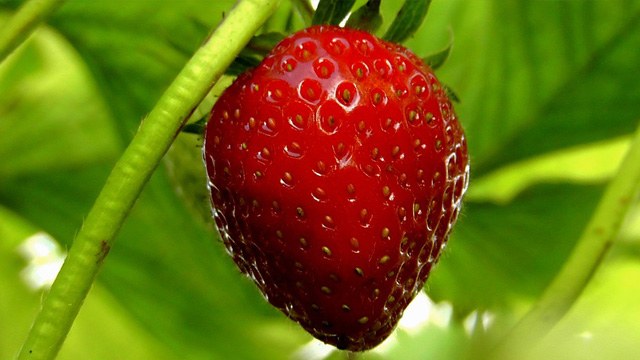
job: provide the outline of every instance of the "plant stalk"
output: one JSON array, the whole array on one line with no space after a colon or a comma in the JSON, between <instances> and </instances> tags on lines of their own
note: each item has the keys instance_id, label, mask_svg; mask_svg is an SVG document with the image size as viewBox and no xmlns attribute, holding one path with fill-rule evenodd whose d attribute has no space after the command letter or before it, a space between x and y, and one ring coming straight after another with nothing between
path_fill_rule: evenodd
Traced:
<instances>
[{"instance_id":1,"label":"plant stalk","mask_svg":"<svg viewBox=\"0 0 640 360\"><path fill-rule=\"evenodd\" d=\"M614 178L609 183L597 207L574 249L560 271L534 305L497 346L493 358L505 359L517 358L518 353L532 346L534 342L540 339L552 329L556 323L560 321L580 296L618 235L629 209L640 193L640 126L636 131L630 147Z\"/></svg>"},{"instance_id":2,"label":"plant stalk","mask_svg":"<svg viewBox=\"0 0 640 360\"><path fill-rule=\"evenodd\" d=\"M39 24L59 7L63 4L64 0L29 0L23 4L11 18L4 25L0 32L0 64L36 29Z\"/></svg>"},{"instance_id":3,"label":"plant stalk","mask_svg":"<svg viewBox=\"0 0 640 360\"><path fill-rule=\"evenodd\" d=\"M50 290L17 359L36 359L49 360L55 358L100 268L112 245L116 235L143 188L188 117L203 99L213 85L259 28L276 9L280 0L240 0L228 14L226 18L191 58L162 96L156 105L144 120L129 145L115 165L106 182L75 238L64 264Z\"/></svg>"},{"instance_id":4,"label":"plant stalk","mask_svg":"<svg viewBox=\"0 0 640 360\"><path fill-rule=\"evenodd\" d=\"M350 351L345 351L345 359L348 360L356 360L360 358L359 354L361 353Z\"/></svg>"}]
</instances>

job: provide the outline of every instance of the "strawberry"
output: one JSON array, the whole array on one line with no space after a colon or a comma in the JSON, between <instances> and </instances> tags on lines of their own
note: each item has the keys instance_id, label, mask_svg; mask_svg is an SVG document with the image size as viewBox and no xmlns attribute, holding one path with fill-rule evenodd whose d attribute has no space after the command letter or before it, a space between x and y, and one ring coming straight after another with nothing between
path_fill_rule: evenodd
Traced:
<instances>
[{"instance_id":1,"label":"strawberry","mask_svg":"<svg viewBox=\"0 0 640 360\"><path fill-rule=\"evenodd\" d=\"M465 137L445 91L429 67L404 47L381 40L366 32L333 26L315 26L293 34L279 43L257 67L241 75L220 97L213 109L206 127L204 153L215 220L225 247L241 271L253 280L267 300L317 338L341 349L360 351L375 347L392 332L407 305L422 288L433 266L437 261L459 212L462 198L467 186L469 166Z\"/></svg>"}]
</instances>

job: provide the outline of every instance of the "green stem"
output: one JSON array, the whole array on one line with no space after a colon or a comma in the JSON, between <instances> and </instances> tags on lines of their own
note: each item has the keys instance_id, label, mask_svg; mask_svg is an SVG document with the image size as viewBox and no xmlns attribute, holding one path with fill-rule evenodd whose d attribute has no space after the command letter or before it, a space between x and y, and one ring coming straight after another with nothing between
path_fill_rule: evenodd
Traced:
<instances>
[{"instance_id":1,"label":"green stem","mask_svg":"<svg viewBox=\"0 0 640 360\"><path fill-rule=\"evenodd\" d=\"M259 28L276 9L279 0L243 0L238 2L218 28L193 56L178 75L140 126L130 144L114 167L97 199L76 236L66 260L43 305L21 350L18 359L53 359L58 352L104 259L112 245L113 240L141 191L188 116L202 100L216 81Z\"/></svg>"},{"instance_id":2,"label":"green stem","mask_svg":"<svg viewBox=\"0 0 640 360\"><path fill-rule=\"evenodd\" d=\"M529 311L501 342L496 349L495 358L512 358L519 351L531 347L532 342L544 336L569 310L583 291L617 236L630 207L640 192L640 126L636 132L629 149L616 175L608 185L592 217L567 261L539 299Z\"/></svg>"},{"instance_id":3,"label":"green stem","mask_svg":"<svg viewBox=\"0 0 640 360\"><path fill-rule=\"evenodd\" d=\"M0 63L14 51L35 29L41 22L58 8L65 0L31 0L24 3L19 9L4 25L0 33Z\"/></svg>"}]
</instances>

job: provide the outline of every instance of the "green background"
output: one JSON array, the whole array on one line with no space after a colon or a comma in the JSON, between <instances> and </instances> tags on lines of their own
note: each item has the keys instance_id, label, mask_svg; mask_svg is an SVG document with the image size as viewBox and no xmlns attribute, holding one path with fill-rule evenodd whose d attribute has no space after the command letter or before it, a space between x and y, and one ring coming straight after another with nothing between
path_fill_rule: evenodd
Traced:
<instances>
[{"instance_id":1,"label":"green background","mask_svg":"<svg viewBox=\"0 0 640 360\"><path fill-rule=\"evenodd\" d=\"M431 54L454 42L450 57L437 74L462 100L455 108L466 130L471 155L472 179L461 217L445 253L424 289L435 302L453 306L452 319L443 324L432 320L415 331L398 330L392 341L363 358L380 359L456 359L473 352L483 333L480 326L470 335L463 324L478 313L492 319L492 329L508 328L521 316L559 270L590 216L608 179L614 174L640 118L640 1L569 1L435 0L423 26L406 44L419 55ZM0 359L15 356L42 301L42 291L31 291L19 275L28 264L18 250L26 237L41 231L50 234L67 250L108 173L143 118L206 35L233 5L233 1L69 0L0 69ZM129 216L59 355L62 359L288 359L311 339L303 330L270 307L249 281L240 275L218 241L206 214L206 195L197 136L182 133ZM613 248L573 309L542 343L530 350L530 358L596 359L640 357L640 210L636 205ZM292 4L286 1L266 28L270 30L283 30ZM401 2L383 1L383 29L389 25ZM0 26L21 2L0 0ZM302 26L295 16L292 25Z\"/></svg>"}]
</instances>

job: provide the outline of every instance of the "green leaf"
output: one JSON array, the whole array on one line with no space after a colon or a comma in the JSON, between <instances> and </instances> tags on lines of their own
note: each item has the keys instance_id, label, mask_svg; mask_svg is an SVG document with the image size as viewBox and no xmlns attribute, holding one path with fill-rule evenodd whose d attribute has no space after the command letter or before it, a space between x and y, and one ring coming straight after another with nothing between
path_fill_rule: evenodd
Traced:
<instances>
[{"instance_id":1,"label":"green leaf","mask_svg":"<svg viewBox=\"0 0 640 360\"><path fill-rule=\"evenodd\" d=\"M456 36L456 49L438 75L442 80L456 89L464 102L455 108L466 130L470 149L473 156L472 173L478 177L510 163L569 147L631 133L640 119L640 84L633 75L640 60L640 1L610 1L534 2L463 2L434 3L430 24L410 44L417 53L428 52L429 47L446 39L449 25ZM434 28L440 34L432 34Z\"/></svg>"},{"instance_id":2,"label":"green leaf","mask_svg":"<svg viewBox=\"0 0 640 360\"><path fill-rule=\"evenodd\" d=\"M98 359L117 359L124 354L131 358L140 359L149 359L168 360L183 356L173 351L155 337L125 308L102 286L98 284L92 290L91 295L87 299L57 358L61 360L74 360L87 356L87 344L91 343L91 357ZM114 348L119 350L114 353Z\"/></svg>"},{"instance_id":3,"label":"green leaf","mask_svg":"<svg viewBox=\"0 0 640 360\"><path fill-rule=\"evenodd\" d=\"M56 34L50 31L41 31L29 43L0 67L0 149L0 184L5 180L34 172L38 173L52 168L68 168L79 167L95 162L106 162L116 157L118 147L115 142L115 134L109 122L104 103L96 97L96 90L77 56L70 55L68 45ZM80 148L84 151L69 152L69 148ZM60 89L60 82L67 83L66 87Z\"/></svg>"},{"instance_id":4,"label":"green leaf","mask_svg":"<svg viewBox=\"0 0 640 360\"><path fill-rule=\"evenodd\" d=\"M286 34L281 32L268 32L270 33L265 33L254 36L251 41L247 45L246 50L252 53L257 54L264 56L269 52L281 41L286 37Z\"/></svg>"},{"instance_id":5,"label":"green leaf","mask_svg":"<svg viewBox=\"0 0 640 360\"><path fill-rule=\"evenodd\" d=\"M396 43L401 43L414 34L417 29L421 26L428 11L431 0L406 0L389 28L383 37L385 40Z\"/></svg>"},{"instance_id":6,"label":"green leaf","mask_svg":"<svg viewBox=\"0 0 640 360\"><path fill-rule=\"evenodd\" d=\"M345 26L373 33L382 25L383 20L380 12L380 0L370 0L354 12L349 18Z\"/></svg>"},{"instance_id":7,"label":"green leaf","mask_svg":"<svg viewBox=\"0 0 640 360\"><path fill-rule=\"evenodd\" d=\"M70 240L81 224L83 215L89 208L100 187L109 165L116 157L120 147L106 111L106 106L97 96L97 92L81 61L59 35L49 29L40 31L33 36L31 41L0 67L0 135L0 197L0 206L8 207L28 220L38 228L45 229L61 239Z\"/></svg>"},{"instance_id":8,"label":"green leaf","mask_svg":"<svg viewBox=\"0 0 640 360\"><path fill-rule=\"evenodd\" d=\"M355 0L320 0L313 17L312 22L313 25L327 24L338 25L346 16L354 5Z\"/></svg>"},{"instance_id":9,"label":"green leaf","mask_svg":"<svg viewBox=\"0 0 640 360\"><path fill-rule=\"evenodd\" d=\"M526 360L545 358L559 358L575 360L584 359L615 359L634 358L638 353L637 345L640 340L640 334L637 330L637 325L640 320L640 309L636 306L638 293L640 293L640 268L638 264L639 257L608 258L601 270L596 274L591 286L586 289L583 297L579 300L571 311L550 333L541 343L527 351Z\"/></svg>"},{"instance_id":10,"label":"green leaf","mask_svg":"<svg viewBox=\"0 0 640 360\"><path fill-rule=\"evenodd\" d=\"M471 188L492 174L512 165L523 164L550 153L559 154L564 150L632 132L640 118L640 85L631 75L640 59L640 1L614 1L509 3L499 2L434 2L429 22L408 44L416 53L427 52L448 40L448 26L456 36L456 49L438 73L441 80L455 87L464 101L455 108L466 131L471 157ZM451 299L460 309L489 308L505 311L524 299L530 300L540 292L563 261L572 242L576 241L591 206L586 201L595 201L598 192L585 192L584 197L572 195L572 177L555 177L566 183L567 195L558 192L553 196L545 195L537 206L529 208L523 194L511 203L504 205L468 201L446 252L427 285L427 291L441 299ZM522 257L522 253L551 259L548 268L536 263L536 257ZM539 244L542 240L546 244L562 244L563 248L551 248L542 255ZM585 173L601 167L599 162L583 163ZM530 186L541 180L541 176L531 174ZM562 164L558 162L556 173L563 173ZM496 183L492 186L498 194L501 185ZM527 226L519 225L529 221L535 223ZM548 228L555 229L547 233L542 231Z\"/></svg>"},{"instance_id":11,"label":"green leaf","mask_svg":"<svg viewBox=\"0 0 640 360\"><path fill-rule=\"evenodd\" d=\"M602 190L601 186L578 186L557 184L535 187L521 194L508 204L498 205L491 203L466 202L463 206L463 212L445 252L426 285L427 292L436 299L452 301L458 312L465 314L474 309L506 309L519 300L537 295L559 269L581 232L597 202Z\"/></svg>"},{"instance_id":12,"label":"green leaf","mask_svg":"<svg viewBox=\"0 0 640 360\"><path fill-rule=\"evenodd\" d=\"M84 214L89 210L103 183L109 170L109 166L102 164L87 164L75 169L51 168L3 180L0 189L0 203L21 215L39 228L49 233L61 242L64 246L69 247L73 236L81 225ZM73 152L69 151L69 156L74 156Z\"/></svg>"},{"instance_id":13,"label":"green leaf","mask_svg":"<svg viewBox=\"0 0 640 360\"><path fill-rule=\"evenodd\" d=\"M460 100L456 92L447 85L443 83L443 87L447 95L451 101L455 103L459 103L460 101Z\"/></svg>"},{"instance_id":14,"label":"green leaf","mask_svg":"<svg viewBox=\"0 0 640 360\"><path fill-rule=\"evenodd\" d=\"M269 33L261 34L254 37L227 70L226 74L231 75L238 75L258 65L262 60L285 36L285 34L277 32L271 32Z\"/></svg>"},{"instance_id":15,"label":"green leaf","mask_svg":"<svg viewBox=\"0 0 640 360\"><path fill-rule=\"evenodd\" d=\"M252 68L256 67L260 63L261 59L257 57L245 55L241 53L232 63L226 70L225 74L235 76L239 75Z\"/></svg>"},{"instance_id":16,"label":"green leaf","mask_svg":"<svg viewBox=\"0 0 640 360\"><path fill-rule=\"evenodd\" d=\"M93 1L89 7L84 1L68 1L52 18L50 23L68 39L88 66L113 115L119 136L127 143L137 130L138 125L185 63L190 55L197 49L208 34L208 30L221 20L224 12L233 5L233 1L218 1L214 3L204 3L198 0L187 0L176 3L164 3L160 5L153 0L139 0L125 4L106 1Z\"/></svg>"},{"instance_id":17,"label":"green leaf","mask_svg":"<svg viewBox=\"0 0 640 360\"><path fill-rule=\"evenodd\" d=\"M190 134L203 135L204 133L204 129L206 125L207 121L207 117L206 116L192 123L188 124L183 127L182 132L188 133Z\"/></svg>"}]
</instances>

